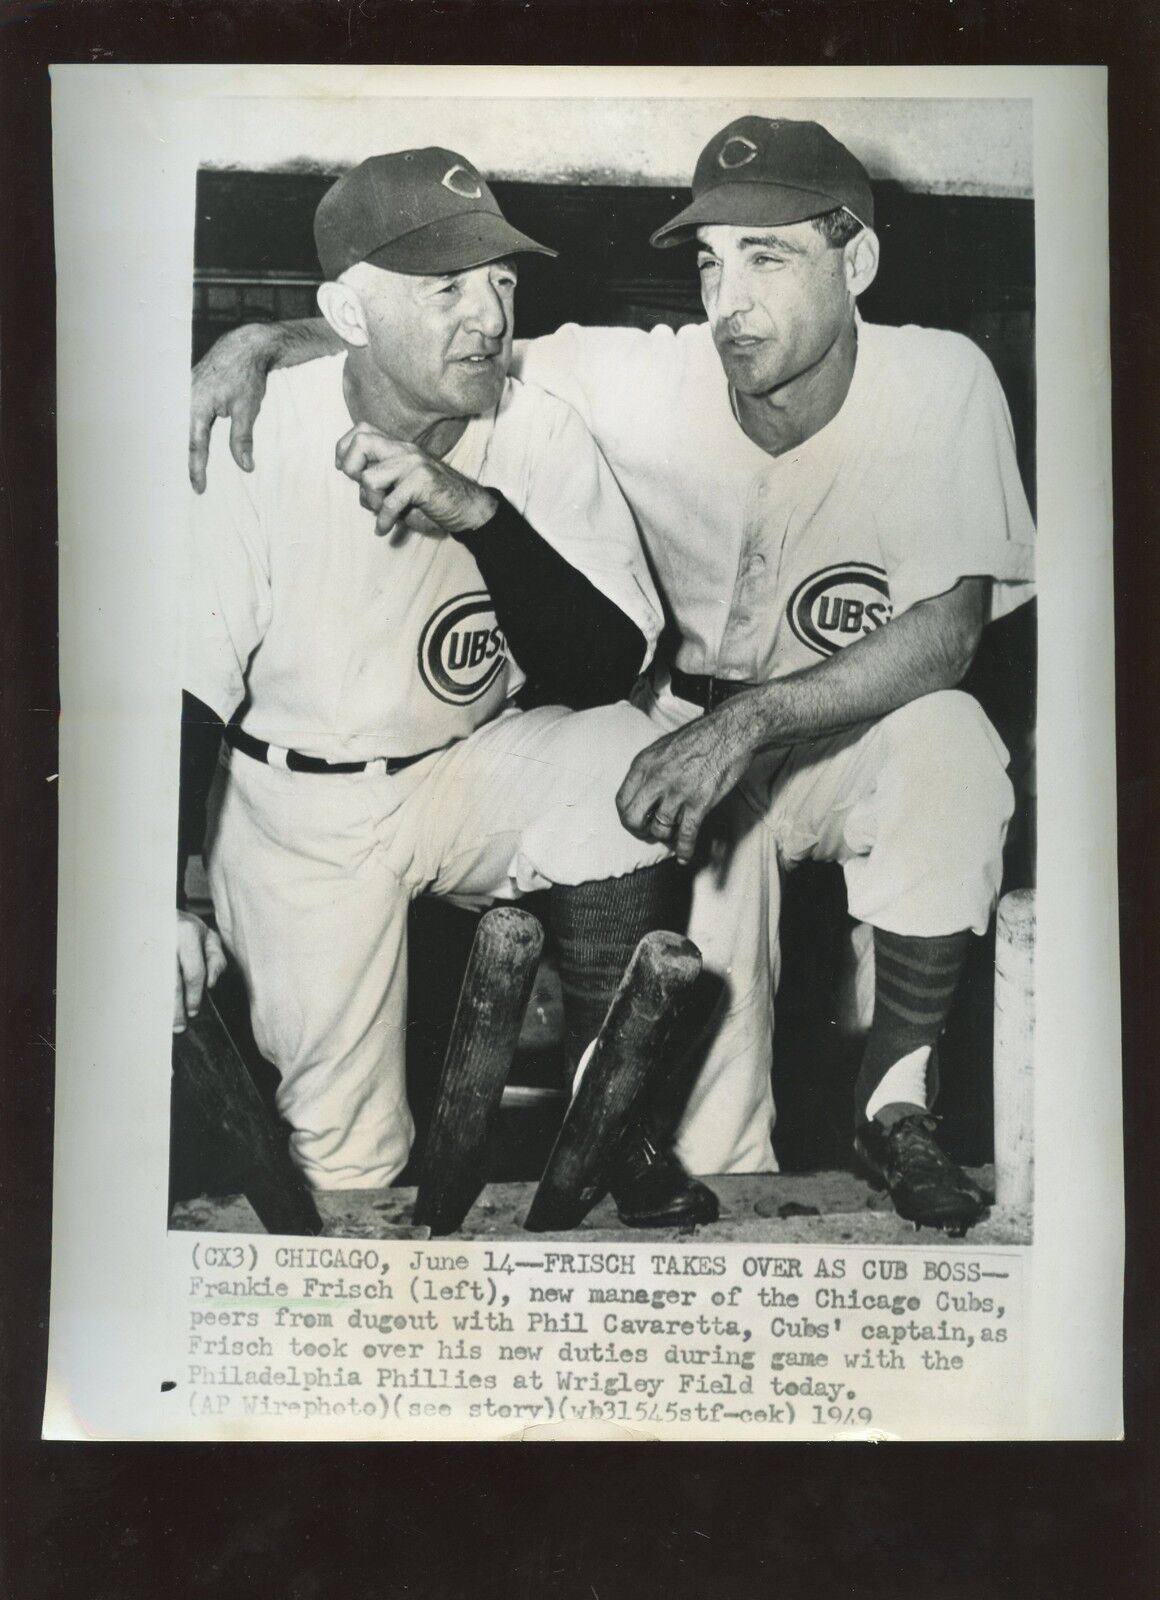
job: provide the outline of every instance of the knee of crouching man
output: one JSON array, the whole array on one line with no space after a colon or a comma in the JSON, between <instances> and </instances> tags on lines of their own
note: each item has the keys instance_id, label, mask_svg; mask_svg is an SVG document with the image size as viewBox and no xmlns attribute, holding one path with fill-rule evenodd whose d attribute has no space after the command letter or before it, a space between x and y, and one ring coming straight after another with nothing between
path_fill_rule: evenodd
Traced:
<instances>
[{"instance_id":1,"label":"knee of crouching man","mask_svg":"<svg viewBox=\"0 0 1160 1600\"><path fill-rule=\"evenodd\" d=\"M968 814L1004 830L1014 810L1014 790L1007 774L1008 750L978 701L966 691L951 688L920 697L890 716L893 740L907 767L914 767L916 790L924 789L953 815Z\"/></svg>"}]
</instances>

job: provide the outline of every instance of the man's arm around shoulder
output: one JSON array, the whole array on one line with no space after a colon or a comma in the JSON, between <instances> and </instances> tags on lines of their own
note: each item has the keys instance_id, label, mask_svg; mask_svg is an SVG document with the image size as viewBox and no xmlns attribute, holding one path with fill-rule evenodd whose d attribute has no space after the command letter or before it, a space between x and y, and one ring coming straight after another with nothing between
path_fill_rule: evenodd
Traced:
<instances>
[{"instance_id":1,"label":"man's arm around shoulder","mask_svg":"<svg viewBox=\"0 0 1160 1600\"><path fill-rule=\"evenodd\" d=\"M289 322L243 325L222 336L195 367L192 379L189 450L189 478L197 493L204 493L211 432L218 418L230 418L230 448L234 461L244 472L253 470L253 426L264 397L268 373L275 367L291 366L339 352L344 347L322 317Z\"/></svg>"},{"instance_id":2,"label":"man's arm around shoulder","mask_svg":"<svg viewBox=\"0 0 1160 1600\"><path fill-rule=\"evenodd\" d=\"M198 494L205 490L210 437L218 418L230 420L230 449L235 463L245 471L253 470L253 424L263 402L268 372L341 352L343 344L322 317L281 322L245 324L221 336L195 367L192 382L189 445L189 478ZM649 336L631 328L585 328L569 324L553 334L533 340L515 341L512 374L528 379L569 402L591 420L594 392L601 382L613 381L630 349Z\"/></svg>"}]
</instances>

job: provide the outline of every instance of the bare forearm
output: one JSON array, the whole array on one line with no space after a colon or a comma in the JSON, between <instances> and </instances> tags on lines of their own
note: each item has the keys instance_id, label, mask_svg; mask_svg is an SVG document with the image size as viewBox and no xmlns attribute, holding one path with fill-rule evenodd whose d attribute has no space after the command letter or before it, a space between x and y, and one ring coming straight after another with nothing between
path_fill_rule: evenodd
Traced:
<instances>
[{"instance_id":1,"label":"bare forearm","mask_svg":"<svg viewBox=\"0 0 1160 1600\"><path fill-rule=\"evenodd\" d=\"M805 670L739 694L714 711L663 736L635 758L616 798L622 822L634 834L672 844L680 860L691 861L703 819L739 782L753 758L763 748L813 741L883 716L918 697L957 685L972 660L985 618L989 580L967 578L946 594L926 601L812 669Z\"/></svg>"},{"instance_id":2,"label":"bare forearm","mask_svg":"<svg viewBox=\"0 0 1160 1600\"><path fill-rule=\"evenodd\" d=\"M731 712L739 736L750 748L808 742L881 717L919 697L957 685L968 668L978 642L984 586L976 579L983 594L968 590L953 605L927 601L812 668L794 673L740 696L721 710Z\"/></svg>"},{"instance_id":3,"label":"bare forearm","mask_svg":"<svg viewBox=\"0 0 1160 1600\"><path fill-rule=\"evenodd\" d=\"M189 443L189 477L195 491L204 492L211 432L218 417L230 418L230 449L237 465L247 472L253 470L253 426L263 400L268 372L275 366L286 367L335 353L343 347L322 318L277 323L245 324L222 336L199 362L193 373Z\"/></svg>"},{"instance_id":4,"label":"bare forearm","mask_svg":"<svg viewBox=\"0 0 1160 1600\"><path fill-rule=\"evenodd\" d=\"M307 319L297 319L271 324L255 325L255 333L260 332L271 354L268 368L291 367L320 357L338 353L344 348L342 342L321 316Z\"/></svg>"}]
</instances>

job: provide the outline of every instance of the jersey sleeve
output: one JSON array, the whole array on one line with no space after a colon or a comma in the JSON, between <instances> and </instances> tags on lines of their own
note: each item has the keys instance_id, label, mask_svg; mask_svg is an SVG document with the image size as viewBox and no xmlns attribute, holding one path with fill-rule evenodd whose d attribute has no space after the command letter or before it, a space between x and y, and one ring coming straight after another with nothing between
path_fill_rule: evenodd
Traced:
<instances>
[{"instance_id":1,"label":"jersey sleeve","mask_svg":"<svg viewBox=\"0 0 1160 1600\"><path fill-rule=\"evenodd\" d=\"M952 589L963 577L991 578L991 621L1016 609L1034 594L1034 526L1019 474L1010 417L1002 390L990 362L972 343L957 336L947 343L951 358L940 367L939 388L917 410L911 437L891 442L899 454L899 471L891 475L894 490L876 510L895 614Z\"/></svg>"},{"instance_id":2,"label":"jersey sleeve","mask_svg":"<svg viewBox=\"0 0 1160 1600\"><path fill-rule=\"evenodd\" d=\"M186 630L183 689L200 700L226 723L243 700L247 667L269 624L271 592L268 542L262 526L260 465L253 474L242 473L229 454L227 431L220 426L213 431L205 494L193 498L190 520L187 572ZM267 440L258 449L273 450Z\"/></svg>"},{"instance_id":3,"label":"jersey sleeve","mask_svg":"<svg viewBox=\"0 0 1160 1600\"><path fill-rule=\"evenodd\" d=\"M636 625L646 642L642 669L650 662L662 627L662 608L645 559L633 516L592 434L573 408L525 386L520 397L525 415L536 414L517 474L506 473L494 486L501 488L533 529ZM519 483L513 494L512 479Z\"/></svg>"}]
</instances>

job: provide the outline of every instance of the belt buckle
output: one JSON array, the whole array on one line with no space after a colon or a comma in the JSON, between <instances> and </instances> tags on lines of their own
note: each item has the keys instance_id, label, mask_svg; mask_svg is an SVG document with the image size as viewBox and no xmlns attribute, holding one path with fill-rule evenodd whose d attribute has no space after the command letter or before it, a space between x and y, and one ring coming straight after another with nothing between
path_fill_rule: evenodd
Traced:
<instances>
[{"instance_id":1,"label":"belt buckle","mask_svg":"<svg viewBox=\"0 0 1160 1600\"><path fill-rule=\"evenodd\" d=\"M380 757L365 762L364 772L368 775L382 777L389 775L388 758Z\"/></svg>"}]
</instances>

